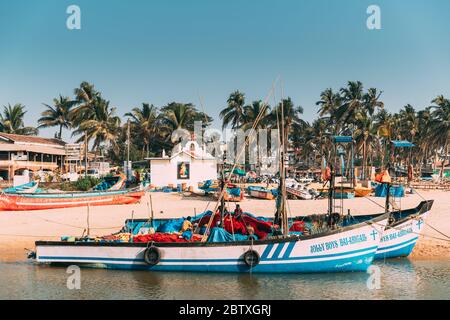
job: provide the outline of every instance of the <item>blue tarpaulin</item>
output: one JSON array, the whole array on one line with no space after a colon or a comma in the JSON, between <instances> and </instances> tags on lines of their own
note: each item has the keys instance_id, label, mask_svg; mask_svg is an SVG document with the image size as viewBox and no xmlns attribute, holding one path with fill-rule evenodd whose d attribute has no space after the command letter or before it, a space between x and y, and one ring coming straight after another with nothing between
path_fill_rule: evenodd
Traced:
<instances>
[{"instance_id":1,"label":"blue tarpaulin","mask_svg":"<svg viewBox=\"0 0 450 320\"><path fill-rule=\"evenodd\" d=\"M227 192L231 195L238 197L241 195L241 189L239 188L227 188Z\"/></svg>"},{"instance_id":2,"label":"blue tarpaulin","mask_svg":"<svg viewBox=\"0 0 450 320\"><path fill-rule=\"evenodd\" d=\"M349 143L353 141L352 137L350 136L334 136L333 138L335 143Z\"/></svg>"},{"instance_id":3,"label":"blue tarpaulin","mask_svg":"<svg viewBox=\"0 0 450 320\"><path fill-rule=\"evenodd\" d=\"M387 185L385 184L379 184L375 189L375 196L378 197L386 197L387 193ZM404 197L404 190L403 186L399 186L397 187L391 186L390 189L390 195L396 197Z\"/></svg>"},{"instance_id":4,"label":"blue tarpaulin","mask_svg":"<svg viewBox=\"0 0 450 320\"><path fill-rule=\"evenodd\" d=\"M181 219L171 220L170 220L162 225L157 229L157 232L168 233L170 233L179 232L185 219L183 218L179 218Z\"/></svg>"},{"instance_id":5,"label":"blue tarpaulin","mask_svg":"<svg viewBox=\"0 0 450 320\"><path fill-rule=\"evenodd\" d=\"M416 146L412 143L408 141L404 140L394 140L392 141L391 141L396 148L399 147L413 147Z\"/></svg>"},{"instance_id":6,"label":"blue tarpaulin","mask_svg":"<svg viewBox=\"0 0 450 320\"><path fill-rule=\"evenodd\" d=\"M213 227L215 228L212 228L209 236L207 241L210 242L222 242L239 241L243 241L248 239L247 235L235 234L233 239L233 235L225 230L225 229L217 227Z\"/></svg>"}]
</instances>

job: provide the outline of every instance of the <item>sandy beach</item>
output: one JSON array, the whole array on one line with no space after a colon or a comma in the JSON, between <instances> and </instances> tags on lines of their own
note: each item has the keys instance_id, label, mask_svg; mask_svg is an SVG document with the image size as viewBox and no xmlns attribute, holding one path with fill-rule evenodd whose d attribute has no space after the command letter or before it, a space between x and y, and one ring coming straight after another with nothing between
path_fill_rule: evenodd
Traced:
<instances>
[{"instance_id":1,"label":"sandy beach","mask_svg":"<svg viewBox=\"0 0 450 320\"><path fill-rule=\"evenodd\" d=\"M0 261L18 261L25 260L26 254L24 248L33 249L35 240L54 240L66 235L81 236L87 227L87 208L69 208L52 210L12 212L0 212ZM150 214L149 198L151 194L155 218L166 218L179 217L198 214L213 208L215 204L214 200L202 196L187 197L174 193L163 193L158 192L146 194L139 204L133 205L91 207L89 213L90 235L103 235L118 231L127 218L148 218ZM426 221L426 227L410 258L415 259L450 259L450 239L444 242L445 237L432 229L430 225L446 235L450 235L450 192L442 191L419 191L422 198L435 200L432 210ZM345 201L345 208L350 210L353 215L383 212L384 198L371 198L357 198ZM326 212L327 200L323 200L289 200L290 215L295 216ZM275 202L248 198L241 202L242 210L263 216L272 216L275 209ZM414 207L423 199L417 194L411 194L402 199L401 204L403 209ZM234 209L234 204L230 204L230 209Z\"/></svg>"}]
</instances>

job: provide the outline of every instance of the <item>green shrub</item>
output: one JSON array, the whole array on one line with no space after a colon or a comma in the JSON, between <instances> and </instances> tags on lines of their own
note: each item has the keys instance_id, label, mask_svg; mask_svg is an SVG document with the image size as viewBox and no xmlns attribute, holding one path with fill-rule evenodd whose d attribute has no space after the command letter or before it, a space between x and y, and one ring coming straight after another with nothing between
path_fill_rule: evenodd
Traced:
<instances>
[{"instance_id":1,"label":"green shrub","mask_svg":"<svg viewBox=\"0 0 450 320\"><path fill-rule=\"evenodd\" d=\"M75 183L75 188L80 191L88 191L100 182L100 180L96 178L91 176L86 176L88 177L80 177Z\"/></svg>"},{"instance_id":2,"label":"green shrub","mask_svg":"<svg viewBox=\"0 0 450 320\"><path fill-rule=\"evenodd\" d=\"M64 182L60 185L60 189L64 191L75 191L77 190L74 182Z\"/></svg>"}]
</instances>

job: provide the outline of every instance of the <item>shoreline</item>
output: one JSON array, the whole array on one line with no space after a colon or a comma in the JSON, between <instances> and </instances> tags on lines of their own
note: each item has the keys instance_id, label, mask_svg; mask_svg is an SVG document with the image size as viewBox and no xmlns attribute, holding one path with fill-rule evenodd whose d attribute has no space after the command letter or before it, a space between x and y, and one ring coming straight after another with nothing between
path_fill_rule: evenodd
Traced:
<instances>
[{"instance_id":1,"label":"shoreline","mask_svg":"<svg viewBox=\"0 0 450 320\"><path fill-rule=\"evenodd\" d=\"M84 207L74 208L34 211L10 212L0 212L0 262L26 261L26 252L23 248L34 249L34 242L38 240L58 240L62 236L70 235L81 236L87 227L87 211ZM120 229L127 218L150 218L150 203L149 198L151 194L155 218L172 218L194 216L214 207L216 201L200 196L187 197L174 193L156 193L146 193L139 204L116 206L99 206L90 208L89 223L92 235L99 236L116 232ZM445 239L446 238L427 226L416 244L413 252L409 258L415 260L450 260L450 241L437 240L430 237ZM423 197L436 200L426 222L446 235L450 235L450 193L446 191L420 191ZM370 197L370 199L360 198L345 200L344 205L354 215L380 213L384 204L384 198L378 198ZM327 199L320 200L288 200L291 216L298 216L325 212L327 207ZM262 216L272 216L275 209L274 201L246 198L240 205L244 211L250 212ZM422 199L418 194L412 194L402 198L401 205L403 209L417 206ZM229 208L234 210L234 204L230 203Z\"/></svg>"}]
</instances>

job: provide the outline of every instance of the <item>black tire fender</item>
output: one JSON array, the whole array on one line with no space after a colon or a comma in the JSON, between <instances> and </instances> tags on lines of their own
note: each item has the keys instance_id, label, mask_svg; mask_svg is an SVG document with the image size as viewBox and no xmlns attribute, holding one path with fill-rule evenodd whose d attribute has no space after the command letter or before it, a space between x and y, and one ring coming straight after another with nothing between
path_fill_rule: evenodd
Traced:
<instances>
[{"instance_id":1,"label":"black tire fender","mask_svg":"<svg viewBox=\"0 0 450 320\"><path fill-rule=\"evenodd\" d=\"M245 263L248 267L252 268L259 264L260 260L260 256L259 253L254 250L248 250L248 251L244 253L243 259Z\"/></svg>"},{"instance_id":2,"label":"black tire fender","mask_svg":"<svg viewBox=\"0 0 450 320\"><path fill-rule=\"evenodd\" d=\"M151 246L144 251L144 260L147 264L152 266L156 265L160 262L161 256L161 252L157 247Z\"/></svg>"}]
</instances>

